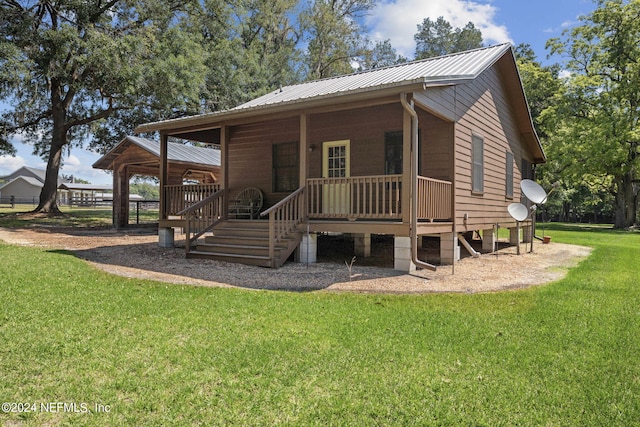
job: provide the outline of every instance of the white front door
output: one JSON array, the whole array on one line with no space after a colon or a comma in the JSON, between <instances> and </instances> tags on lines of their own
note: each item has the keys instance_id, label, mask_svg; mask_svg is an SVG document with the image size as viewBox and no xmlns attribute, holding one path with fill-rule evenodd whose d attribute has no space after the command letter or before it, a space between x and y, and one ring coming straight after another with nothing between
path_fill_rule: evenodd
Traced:
<instances>
[{"instance_id":1,"label":"white front door","mask_svg":"<svg viewBox=\"0 0 640 427\"><path fill-rule=\"evenodd\" d=\"M350 209L350 186L345 179L350 177L350 140L340 140L342 141L323 142L323 178L330 178L333 182L323 185L323 213L328 214L338 214L345 215L349 213Z\"/></svg>"}]
</instances>

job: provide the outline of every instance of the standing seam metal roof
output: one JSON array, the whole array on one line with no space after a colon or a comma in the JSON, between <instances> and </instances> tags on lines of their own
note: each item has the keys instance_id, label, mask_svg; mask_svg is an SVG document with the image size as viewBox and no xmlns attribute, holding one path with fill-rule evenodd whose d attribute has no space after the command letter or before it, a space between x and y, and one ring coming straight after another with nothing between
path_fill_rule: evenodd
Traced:
<instances>
[{"instance_id":1,"label":"standing seam metal roof","mask_svg":"<svg viewBox=\"0 0 640 427\"><path fill-rule=\"evenodd\" d=\"M396 65L343 76L324 79L285 87L250 101L232 109L232 111L297 101L336 94L415 83L434 83L473 79L500 58L506 50L511 49L511 44L502 44L496 46Z\"/></svg>"},{"instance_id":2,"label":"standing seam metal roof","mask_svg":"<svg viewBox=\"0 0 640 427\"><path fill-rule=\"evenodd\" d=\"M499 59L512 47L507 43L433 58L369 70L362 72L287 86L247 102L229 110L221 111L145 124L138 127L135 132L146 132L155 130L160 127L185 125L193 120L212 119L245 111L295 103L328 97L359 93L377 89L406 86L413 84L440 85L466 81L475 78Z\"/></svg>"},{"instance_id":3,"label":"standing seam metal roof","mask_svg":"<svg viewBox=\"0 0 640 427\"><path fill-rule=\"evenodd\" d=\"M173 161L199 164L213 166L220 166L220 151L209 148L198 147L172 142L168 142L167 147L167 157L169 161ZM129 139L137 145L155 155L160 156L160 142L134 136L128 136L124 139Z\"/></svg>"},{"instance_id":4,"label":"standing seam metal roof","mask_svg":"<svg viewBox=\"0 0 640 427\"><path fill-rule=\"evenodd\" d=\"M219 150L209 148L197 147L172 142L168 142L167 149L167 157L169 161L180 162L210 166L220 166L221 159ZM156 141L134 136L127 136L110 151L94 163L92 167L102 168L111 163L121 152L123 144L129 142L134 144L154 155L160 158L160 143Z\"/></svg>"}]
</instances>

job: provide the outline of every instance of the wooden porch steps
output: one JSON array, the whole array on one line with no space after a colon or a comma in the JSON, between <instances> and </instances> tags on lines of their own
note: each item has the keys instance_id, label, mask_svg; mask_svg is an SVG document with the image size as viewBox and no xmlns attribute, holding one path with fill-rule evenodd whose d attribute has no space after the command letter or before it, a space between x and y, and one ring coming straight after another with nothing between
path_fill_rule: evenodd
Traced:
<instances>
[{"instance_id":1,"label":"wooden porch steps","mask_svg":"<svg viewBox=\"0 0 640 427\"><path fill-rule=\"evenodd\" d=\"M230 262L276 268L284 263L299 244L301 237L300 233L295 233L277 243L275 247L273 259L269 257L269 225L267 220L228 220L217 225L212 231L212 235L206 236L198 242L194 250L189 251L188 258L204 258Z\"/></svg>"}]
</instances>

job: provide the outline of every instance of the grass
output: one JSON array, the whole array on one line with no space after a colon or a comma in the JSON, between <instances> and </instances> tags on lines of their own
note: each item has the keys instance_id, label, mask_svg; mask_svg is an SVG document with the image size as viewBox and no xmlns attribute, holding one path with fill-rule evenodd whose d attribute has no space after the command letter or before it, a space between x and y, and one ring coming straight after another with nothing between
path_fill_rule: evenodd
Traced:
<instances>
[{"instance_id":1,"label":"grass","mask_svg":"<svg viewBox=\"0 0 640 427\"><path fill-rule=\"evenodd\" d=\"M3 205L0 208L0 227L18 228L27 227L112 227L112 207L98 207L94 208L59 206L64 215L52 217L39 214L28 214L36 207L31 205L17 205L14 209ZM139 217L140 223L158 222L158 209L152 209L146 210L142 209L139 212ZM134 207L130 212L129 224L135 224L136 220L136 211Z\"/></svg>"},{"instance_id":2,"label":"grass","mask_svg":"<svg viewBox=\"0 0 640 427\"><path fill-rule=\"evenodd\" d=\"M0 414L0 422L27 425L363 425L469 425L480 426L521 425L602 425L625 426L640 424L640 273L640 239L637 233L547 225L552 240L593 246L595 251L561 282L521 291L472 295L447 294L408 296L270 292L188 287L111 276L93 269L67 252L0 244L2 271L0 278L0 397L3 402L72 402L94 410L96 403L109 406L109 413L34 412Z\"/></svg>"}]
</instances>

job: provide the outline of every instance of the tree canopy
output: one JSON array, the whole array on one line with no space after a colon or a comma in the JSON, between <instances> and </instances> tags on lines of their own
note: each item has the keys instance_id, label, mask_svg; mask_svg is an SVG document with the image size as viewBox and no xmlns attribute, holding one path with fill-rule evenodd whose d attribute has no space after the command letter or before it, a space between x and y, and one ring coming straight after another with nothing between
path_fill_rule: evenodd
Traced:
<instances>
[{"instance_id":1,"label":"tree canopy","mask_svg":"<svg viewBox=\"0 0 640 427\"><path fill-rule=\"evenodd\" d=\"M552 39L547 43L552 52L564 55L567 59L564 66L571 74L563 82L557 95L542 114L549 137L549 153L560 162L559 170L576 185L605 186L615 198L615 226L620 228L632 226L636 221L637 211L637 190L634 185L638 178L640 151L640 48L640 1L625 2L621 0L599 0L597 9L592 13L581 18L581 25L565 32L563 39Z\"/></svg>"},{"instance_id":2,"label":"tree canopy","mask_svg":"<svg viewBox=\"0 0 640 427\"><path fill-rule=\"evenodd\" d=\"M301 14L301 22L302 28L307 35L308 45L307 52L305 56L306 74L308 79L318 79L353 72L353 63L356 59L365 55L367 43L366 39L362 37L357 19L375 6L373 0L316 0L310 8Z\"/></svg>"},{"instance_id":3,"label":"tree canopy","mask_svg":"<svg viewBox=\"0 0 640 427\"><path fill-rule=\"evenodd\" d=\"M473 49L482 47L482 35L480 30L476 28L472 22L467 23L464 28L455 28L446 20L442 16L433 21L429 18L425 18L422 23L418 25L418 31L414 37L416 44L415 59L421 59L439 56Z\"/></svg>"},{"instance_id":4,"label":"tree canopy","mask_svg":"<svg viewBox=\"0 0 640 427\"><path fill-rule=\"evenodd\" d=\"M0 144L6 149L11 146L9 137L18 133L34 144L38 153L48 158L47 175L37 210L45 212L58 212L55 195L57 179L64 149L80 143L112 116L119 117L119 112L136 117L149 117L155 115L174 115L198 111L206 70L199 53L197 36L178 30L176 23L192 4L184 1L139 0L135 1L108 1L42 0L37 2L4 0L0 12L0 59L1 79L0 99L10 102L12 108L2 115L0 127Z\"/></svg>"}]
</instances>

